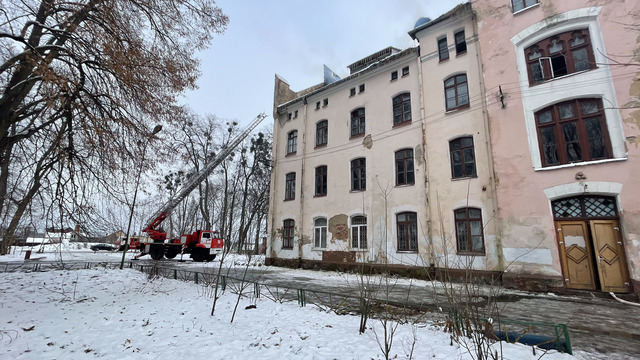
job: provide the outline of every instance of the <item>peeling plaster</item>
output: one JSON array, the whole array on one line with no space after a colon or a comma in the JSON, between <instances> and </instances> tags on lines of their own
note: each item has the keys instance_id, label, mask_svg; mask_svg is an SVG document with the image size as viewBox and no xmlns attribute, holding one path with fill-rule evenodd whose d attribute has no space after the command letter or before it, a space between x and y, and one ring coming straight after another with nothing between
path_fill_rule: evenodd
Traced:
<instances>
[{"instance_id":1,"label":"peeling plaster","mask_svg":"<svg viewBox=\"0 0 640 360\"><path fill-rule=\"evenodd\" d=\"M372 148L373 142L371 134L369 134L365 136L362 143L365 148L370 149Z\"/></svg>"},{"instance_id":2,"label":"peeling plaster","mask_svg":"<svg viewBox=\"0 0 640 360\"><path fill-rule=\"evenodd\" d=\"M329 241L334 244L336 240L348 241L349 237L348 220L348 216L344 214L340 214L334 216L329 219L328 226L328 230L332 235L332 239Z\"/></svg>"}]
</instances>

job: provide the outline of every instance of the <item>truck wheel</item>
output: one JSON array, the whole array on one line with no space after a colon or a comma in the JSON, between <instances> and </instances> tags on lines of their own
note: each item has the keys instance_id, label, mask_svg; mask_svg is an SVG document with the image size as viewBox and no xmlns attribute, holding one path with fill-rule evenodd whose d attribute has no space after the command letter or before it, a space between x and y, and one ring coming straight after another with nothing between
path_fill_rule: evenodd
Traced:
<instances>
[{"instance_id":1,"label":"truck wheel","mask_svg":"<svg viewBox=\"0 0 640 360\"><path fill-rule=\"evenodd\" d=\"M172 259L176 257L178 253L174 251L170 250L165 253L165 257L169 259Z\"/></svg>"},{"instance_id":2,"label":"truck wheel","mask_svg":"<svg viewBox=\"0 0 640 360\"><path fill-rule=\"evenodd\" d=\"M211 254L213 255L208 255L206 259L207 262L213 261L216 257L216 254Z\"/></svg>"},{"instance_id":3,"label":"truck wheel","mask_svg":"<svg viewBox=\"0 0 640 360\"><path fill-rule=\"evenodd\" d=\"M164 256L163 251L164 253L162 245L151 245L150 248L149 254L153 260L161 260Z\"/></svg>"},{"instance_id":4,"label":"truck wheel","mask_svg":"<svg viewBox=\"0 0 640 360\"><path fill-rule=\"evenodd\" d=\"M201 262L205 260L207 255L203 253L197 249L194 249L191 254L191 258L192 258L194 262Z\"/></svg>"}]
</instances>

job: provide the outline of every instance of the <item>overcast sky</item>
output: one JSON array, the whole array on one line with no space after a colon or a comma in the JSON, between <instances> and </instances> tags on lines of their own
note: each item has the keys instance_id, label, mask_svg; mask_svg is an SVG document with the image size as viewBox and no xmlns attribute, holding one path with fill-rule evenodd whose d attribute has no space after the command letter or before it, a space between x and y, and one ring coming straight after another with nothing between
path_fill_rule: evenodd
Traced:
<instances>
[{"instance_id":1,"label":"overcast sky","mask_svg":"<svg viewBox=\"0 0 640 360\"><path fill-rule=\"evenodd\" d=\"M285 79L295 92L323 81L323 63L341 77L348 76L347 65L389 46L405 49L417 45L407 33L420 17L436 18L466 0L251 0L216 0L217 4L230 19L229 25L225 33L214 38L210 48L200 54L202 74L198 82L199 89L186 94L184 101L198 114L213 114L224 119L238 119L241 125L246 124L262 111L272 117L274 77L276 73Z\"/></svg>"}]
</instances>

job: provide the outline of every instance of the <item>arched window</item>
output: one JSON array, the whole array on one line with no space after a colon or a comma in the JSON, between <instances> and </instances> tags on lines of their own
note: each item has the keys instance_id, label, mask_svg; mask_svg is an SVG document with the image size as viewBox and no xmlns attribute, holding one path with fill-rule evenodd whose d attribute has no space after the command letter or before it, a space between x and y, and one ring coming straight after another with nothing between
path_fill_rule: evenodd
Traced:
<instances>
[{"instance_id":1,"label":"arched window","mask_svg":"<svg viewBox=\"0 0 640 360\"><path fill-rule=\"evenodd\" d=\"M417 216L415 212L403 212L396 215L397 227L397 240L398 244L397 251L418 251L417 224Z\"/></svg>"},{"instance_id":2,"label":"arched window","mask_svg":"<svg viewBox=\"0 0 640 360\"><path fill-rule=\"evenodd\" d=\"M297 152L297 130L293 130L288 133L287 140L287 154L293 154Z\"/></svg>"},{"instance_id":3,"label":"arched window","mask_svg":"<svg viewBox=\"0 0 640 360\"><path fill-rule=\"evenodd\" d=\"M535 116L542 163L542 167L594 160L607 159L612 157L612 150L601 99L577 99L556 104L536 112Z\"/></svg>"},{"instance_id":4,"label":"arched window","mask_svg":"<svg viewBox=\"0 0 640 360\"><path fill-rule=\"evenodd\" d=\"M476 177L476 172L473 137L469 136L455 139L449 142L452 174L452 178Z\"/></svg>"},{"instance_id":5,"label":"arched window","mask_svg":"<svg viewBox=\"0 0 640 360\"><path fill-rule=\"evenodd\" d=\"M350 136L353 137L357 136L364 135L365 131L365 108L359 108L351 112L351 129Z\"/></svg>"},{"instance_id":6,"label":"arched window","mask_svg":"<svg viewBox=\"0 0 640 360\"><path fill-rule=\"evenodd\" d=\"M415 183L414 166L413 153L413 149L404 149L396 152L395 155L395 165L396 185L412 185Z\"/></svg>"},{"instance_id":7,"label":"arched window","mask_svg":"<svg viewBox=\"0 0 640 360\"><path fill-rule=\"evenodd\" d=\"M405 93L397 96L393 98L393 126L412 122L411 121L411 102L410 93Z\"/></svg>"},{"instance_id":8,"label":"arched window","mask_svg":"<svg viewBox=\"0 0 640 360\"><path fill-rule=\"evenodd\" d=\"M463 208L455 211L455 221L457 245L457 250L458 254L483 255L485 251L481 210L476 208Z\"/></svg>"},{"instance_id":9,"label":"arched window","mask_svg":"<svg viewBox=\"0 0 640 360\"><path fill-rule=\"evenodd\" d=\"M455 75L445 80L444 84L445 86L446 108L447 111L455 110L461 108L469 106L469 97L468 92L467 77L464 73L460 75Z\"/></svg>"},{"instance_id":10,"label":"arched window","mask_svg":"<svg viewBox=\"0 0 640 360\"><path fill-rule=\"evenodd\" d=\"M355 216L351 218L351 241L353 249L367 249L367 220L366 216Z\"/></svg>"},{"instance_id":11,"label":"arched window","mask_svg":"<svg viewBox=\"0 0 640 360\"><path fill-rule=\"evenodd\" d=\"M283 243L282 248L285 249L292 249L293 247L294 239L294 235L295 221L291 219L287 219L283 221Z\"/></svg>"},{"instance_id":12,"label":"arched window","mask_svg":"<svg viewBox=\"0 0 640 360\"><path fill-rule=\"evenodd\" d=\"M316 142L315 146L318 147L327 145L328 139L328 121L326 120L321 120L323 121L319 121L316 125Z\"/></svg>"},{"instance_id":13,"label":"arched window","mask_svg":"<svg viewBox=\"0 0 640 360\"><path fill-rule=\"evenodd\" d=\"M314 220L314 247L317 248L322 248L322 249L326 248L327 234L327 218L318 218Z\"/></svg>"}]
</instances>

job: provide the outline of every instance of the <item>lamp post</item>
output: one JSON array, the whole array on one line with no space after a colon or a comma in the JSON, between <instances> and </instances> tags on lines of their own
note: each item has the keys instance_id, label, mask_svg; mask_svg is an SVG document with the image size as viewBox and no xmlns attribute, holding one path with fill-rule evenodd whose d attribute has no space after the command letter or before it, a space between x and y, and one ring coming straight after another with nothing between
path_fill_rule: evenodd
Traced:
<instances>
[{"instance_id":1,"label":"lamp post","mask_svg":"<svg viewBox=\"0 0 640 360\"><path fill-rule=\"evenodd\" d=\"M129 247L129 241L130 229L136 201L138 189L145 158L147 147L156 134L162 130L162 125L159 124L154 127L153 132L148 135L147 140L144 145L140 165L137 176L133 199L131 204L130 213L126 235L125 240L125 245L123 250L122 261L121 259L120 269L124 269L124 262L126 253Z\"/></svg>"}]
</instances>

